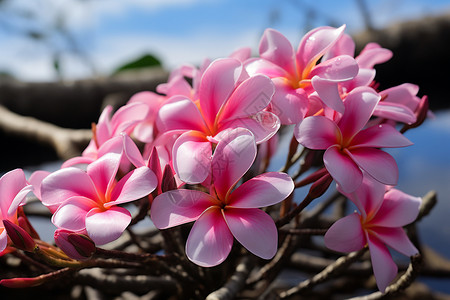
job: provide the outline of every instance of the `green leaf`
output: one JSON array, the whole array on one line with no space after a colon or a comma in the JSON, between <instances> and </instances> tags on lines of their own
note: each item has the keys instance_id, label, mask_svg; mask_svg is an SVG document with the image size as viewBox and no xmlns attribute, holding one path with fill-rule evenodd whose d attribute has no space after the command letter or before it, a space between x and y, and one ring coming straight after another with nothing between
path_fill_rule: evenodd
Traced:
<instances>
[{"instance_id":1,"label":"green leaf","mask_svg":"<svg viewBox=\"0 0 450 300\"><path fill-rule=\"evenodd\" d=\"M145 54L137 59L127 63L121 66L114 71L113 74L116 74L123 71L128 70L144 68L159 66L161 66L161 64L160 60L153 55L149 54Z\"/></svg>"}]
</instances>

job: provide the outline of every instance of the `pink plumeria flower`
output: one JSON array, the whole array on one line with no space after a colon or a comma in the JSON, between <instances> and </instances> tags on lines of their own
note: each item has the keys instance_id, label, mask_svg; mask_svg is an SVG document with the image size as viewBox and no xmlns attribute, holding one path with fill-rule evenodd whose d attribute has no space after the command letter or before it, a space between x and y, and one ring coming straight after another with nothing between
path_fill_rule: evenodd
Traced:
<instances>
[{"instance_id":1,"label":"pink plumeria flower","mask_svg":"<svg viewBox=\"0 0 450 300\"><path fill-rule=\"evenodd\" d=\"M195 221L188 238L186 245L186 253L189 259L200 266L211 267L219 264L225 260L233 246L233 236L247 249L254 254L265 259L271 259L276 253L278 240L276 227L272 218L259 208L272 205L278 203L287 197L294 189L293 181L287 174L276 172L264 173L249 180L234 189L234 187L251 166L256 156L256 145L252 133L245 129L239 128L234 130L217 144L212 163L212 186L209 194L200 191L179 189L164 193L155 198L151 211L151 217L156 227L160 229L168 228Z\"/></svg>"},{"instance_id":2,"label":"pink plumeria flower","mask_svg":"<svg viewBox=\"0 0 450 300\"><path fill-rule=\"evenodd\" d=\"M22 169L15 169L4 174L0 179L0 211L2 220L6 220L11 222L14 224L19 225L17 211L22 204L23 206L27 194L32 191L33 187L29 185L25 177L25 175ZM0 224L0 253L4 251L8 244L8 236L2 221Z\"/></svg>"},{"instance_id":3,"label":"pink plumeria flower","mask_svg":"<svg viewBox=\"0 0 450 300\"><path fill-rule=\"evenodd\" d=\"M343 113L344 108L339 93L338 84L350 80L358 74L358 65L354 58L348 55L342 55L318 62L321 58L342 36L345 26L337 28L327 27L319 27L307 33L300 42L296 53L287 38L274 29L267 29L264 33L259 46L260 58L249 59L245 64L248 74L264 74L273 79L276 89L270 109L278 115L282 124L297 124L307 115L309 106L308 96L315 91L326 105L337 111Z\"/></svg>"},{"instance_id":4,"label":"pink plumeria flower","mask_svg":"<svg viewBox=\"0 0 450 300\"><path fill-rule=\"evenodd\" d=\"M182 181L193 184L202 182L208 177L210 168L213 144L217 143L222 137L226 130L240 127L248 129L254 134L257 143L262 143L274 135L280 127L280 122L276 115L264 110L270 102L274 91L273 83L267 76L261 75L250 77L238 60L230 58L213 61L202 76L198 92L199 100L195 102L183 96L175 96L171 98L160 108L157 121L158 130L166 135L180 134L173 146L172 157L174 169Z\"/></svg>"},{"instance_id":5,"label":"pink plumeria flower","mask_svg":"<svg viewBox=\"0 0 450 300\"><path fill-rule=\"evenodd\" d=\"M391 189L387 191L384 185L366 176L360 187L353 193L347 195L351 201L355 203L359 211L354 213L339 220L330 227L325 236L325 245L329 248L341 252L350 252L359 250L368 245L371 257L373 269L379 291L384 292L389 283L396 277L398 269L392 258L386 245L407 256L412 256L418 253L416 247L411 243L402 227L414 221L418 216L421 199L406 194L396 189Z\"/></svg>"},{"instance_id":6,"label":"pink plumeria flower","mask_svg":"<svg viewBox=\"0 0 450 300\"><path fill-rule=\"evenodd\" d=\"M330 174L339 185L342 190L349 193L356 190L362 182L363 176L362 170L366 171L373 178L387 185L396 185L398 178L398 168L394 158L378 148L387 147L404 147L413 144L393 127L387 124L369 127L364 129L381 97L372 89L367 87L358 87L349 93L344 103L345 107L345 112L337 123L324 116L315 116L309 117L295 127L294 132L296 138L299 143L308 148L318 150L326 150L323 158L325 166Z\"/></svg>"},{"instance_id":7,"label":"pink plumeria flower","mask_svg":"<svg viewBox=\"0 0 450 300\"><path fill-rule=\"evenodd\" d=\"M78 164L87 164L91 163L106 153L111 152L117 152L116 145L118 144L110 143L111 139L118 136L123 132L130 134L136 124L143 120L147 115L149 108L147 104L143 103L130 103L120 108L110 117L113 109L112 106L107 106L103 111L96 126L93 129L93 135L94 135L86 149L83 151L82 156L72 158L63 163L63 168L72 166Z\"/></svg>"},{"instance_id":8,"label":"pink plumeria flower","mask_svg":"<svg viewBox=\"0 0 450 300\"><path fill-rule=\"evenodd\" d=\"M127 209L117 205L130 202L146 196L154 190L157 184L157 180L153 172L145 166L132 170L117 182L116 178L122 155L117 153L108 153L87 166L86 172L74 167L70 167L59 170L45 177L41 184L41 200L45 206L53 206L58 205L58 210L53 214L52 221L58 228L73 231L86 230L89 236L96 244L101 245L115 240L120 236L131 221L131 214Z\"/></svg>"}]
</instances>

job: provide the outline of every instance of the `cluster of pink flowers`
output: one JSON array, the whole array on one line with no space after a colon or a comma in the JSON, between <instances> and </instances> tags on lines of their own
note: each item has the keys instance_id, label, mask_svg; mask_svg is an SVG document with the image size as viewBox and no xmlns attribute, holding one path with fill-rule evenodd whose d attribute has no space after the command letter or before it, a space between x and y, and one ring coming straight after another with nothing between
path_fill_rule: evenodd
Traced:
<instances>
[{"instance_id":1,"label":"cluster of pink flowers","mask_svg":"<svg viewBox=\"0 0 450 300\"><path fill-rule=\"evenodd\" d=\"M43 172L34 173L28 184L21 170L10 171L0 179L0 209L6 229L12 223L23 228L16 213L30 190L53 212L52 222L58 228L55 233L56 244L71 257L77 259L86 258L76 241L77 235L101 245L117 240L133 219L125 204L147 200L151 219L156 227L162 230L195 221L186 242L186 255L193 262L206 268L223 263L231 251L234 239L250 252L264 259L271 259L277 252L278 236L273 216L261 209L279 204L294 192L295 183L288 173L262 171L273 153L281 127L292 127L295 140L309 151L323 151L323 165L336 184L338 190L356 205L358 211L337 221L325 234L325 244L331 249L343 252L359 250L368 245L379 290L384 291L398 272L386 245L410 257L418 252L401 227L414 221L419 212L420 198L409 196L392 187L397 184L399 173L395 159L381 148L404 147L412 144L397 128L401 125L412 127L420 125L427 114L427 99L417 97L418 88L411 84L404 84L381 91L374 89L375 65L390 60L392 53L376 44L369 44L355 57L355 44L342 28L321 27L308 32L301 41L296 51L286 37L274 29L267 29L261 38L258 57L251 57L249 48L240 49L228 57L206 62L201 67L183 66L172 72L167 83L158 86L157 92L141 92L132 97L127 104L112 114L112 107L105 108L93 130L93 138L82 155L66 161L60 170L50 174ZM5 233L13 232L0 227L0 250L5 250L9 242Z\"/></svg>"}]
</instances>

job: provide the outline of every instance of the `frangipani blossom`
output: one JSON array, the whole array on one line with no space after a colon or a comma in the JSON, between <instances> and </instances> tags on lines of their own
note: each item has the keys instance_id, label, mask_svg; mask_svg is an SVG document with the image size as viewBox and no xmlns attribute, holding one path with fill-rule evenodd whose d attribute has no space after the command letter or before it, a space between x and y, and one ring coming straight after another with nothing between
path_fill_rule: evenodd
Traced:
<instances>
[{"instance_id":1,"label":"frangipani blossom","mask_svg":"<svg viewBox=\"0 0 450 300\"><path fill-rule=\"evenodd\" d=\"M336 181L344 192L350 193L356 190L362 182L363 176L362 170L378 181L388 185L396 185L398 178L398 168L394 158L378 148L387 147L404 147L413 144L392 126L387 124L373 126L364 129L381 97L373 89L366 87L358 87L350 92L344 103L345 112L337 123L324 116L315 116L309 117L295 127L294 132L296 138L299 143L308 148L318 150L326 150L323 157L325 166L330 174Z\"/></svg>"},{"instance_id":2,"label":"frangipani blossom","mask_svg":"<svg viewBox=\"0 0 450 300\"><path fill-rule=\"evenodd\" d=\"M307 33L301 41L295 54L291 43L280 33L273 29L267 29L264 33L259 46L260 58L250 59L244 64L249 74L264 74L273 79L276 89L270 109L278 115L282 124L297 124L307 115L309 106L308 96L315 91L326 105L343 114L344 108L339 93L338 84L350 80L358 74L358 65L354 58L348 55L342 55L318 62L322 57L342 36L345 26L337 28L327 27L319 27Z\"/></svg>"},{"instance_id":3,"label":"frangipani blossom","mask_svg":"<svg viewBox=\"0 0 450 300\"><path fill-rule=\"evenodd\" d=\"M353 194L347 194L348 198L358 207L359 212L354 213L339 220L330 227L325 236L325 245L332 250L343 252L350 252L359 250L368 245L371 257L374 274L379 290L383 292L392 280L396 277L398 269L389 252L386 245L407 256L412 256L418 253L416 247L411 243L402 227L414 221L418 216L421 199L406 194L396 189L390 189L387 193L384 185L366 176L360 187Z\"/></svg>"},{"instance_id":4,"label":"frangipani blossom","mask_svg":"<svg viewBox=\"0 0 450 300\"><path fill-rule=\"evenodd\" d=\"M285 199L294 189L293 181L287 174L276 172L265 173L248 180L233 191L234 187L251 166L256 156L256 145L252 133L245 129L239 128L234 130L218 143L212 159L212 182L211 189L209 194L200 191L179 189L164 193L155 198L151 211L151 217L156 227L163 229L195 221L188 238L186 245L186 253L189 259L201 266L209 267L217 265L224 261L228 255L233 245L233 236L246 248L255 255L265 259L270 259L275 255L278 241L276 227L272 218L259 208L275 204Z\"/></svg>"},{"instance_id":5,"label":"frangipani blossom","mask_svg":"<svg viewBox=\"0 0 450 300\"><path fill-rule=\"evenodd\" d=\"M248 129L254 134L257 143L264 142L274 135L281 125L277 116L264 110L270 102L274 91L273 83L267 76L261 75L250 77L238 60L229 58L213 61L202 76L198 92L199 100L195 102L184 96L175 96L171 98L160 108L157 121L158 130L163 133L161 139L168 135L180 134L173 146L172 157L174 169L182 181L193 184L201 183L208 177L210 168L213 148L212 144L216 144L226 134L227 130L240 127ZM158 140L154 142L158 144Z\"/></svg>"},{"instance_id":6,"label":"frangipani blossom","mask_svg":"<svg viewBox=\"0 0 450 300\"><path fill-rule=\"evenodd\" d=\"M89 236L96 244L101 245L115 240L120 236L131 221L131 215L128 210L118 205L139 199L146 196L154 190L157 184L157 180L154 174L149 168L144 166L132 170L117 182L116 177L121 160L122 154L114 153L108 153L89 165L86 172L74 167L63 168L45 177L41 184L41 200L45 206L53 206L58 205L58 210L53 214L52 221L58 228L73 231L80 231L85 230Z\"/></svg>"},{"instance_id":7,"label":"frangipani blossom","mask_svg":"<svg viewBox=\"0 0 450 300\"><path fill-rule=\"evenodd\" d=\"M0 179L0 210L2 221L5 220L9 221L14 224L19 225L17 211L20 205L24 204L25 198L28 193L32 191L32 187L26 180L25 175L22 169L15 169L3 175ZM8 244L8 239L4 224L1 221L0 226L0 253L4 251Z\"/></svg>"},{"instance_id":8,"label":"frangipani blossom","mask_svg":"<svg viewBox=\"0 0 450 300\"><path fill-rule=\"evenodd\" d=\"M149 109L148 105L144 103L130 103L120 108L110 117L113 109L112 106L106 106L102 113L96 126L93 127L93 137L87 147L83 152L81 157L75 157L70 159L63 163L63 168L72 166L78 164L87 164L91 163L100 157L105 153L112 152L117 152L116 144L110 142L114 137L118 137L123 132L127 134L131 132L135 125L146 117Z\"/></svg>"}]
</instances>

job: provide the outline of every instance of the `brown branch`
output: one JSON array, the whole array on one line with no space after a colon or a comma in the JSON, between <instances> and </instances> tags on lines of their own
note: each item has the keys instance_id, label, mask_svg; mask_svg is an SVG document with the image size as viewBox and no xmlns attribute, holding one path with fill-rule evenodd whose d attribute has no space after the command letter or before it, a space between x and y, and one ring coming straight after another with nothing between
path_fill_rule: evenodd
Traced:
<instances>
[{"instance_id":1,"label":"brown branch","mask_svg":"<svg viewBox=\"0 0 450 300\"><path fill-rule=\"evenodd\" d=\"M206 300L230 300L235 299L236 295L245 287L245 281L251 271L252 261L249 256L245 256L237 266L235 273L231 276L229 280L224 286L210 294L206 298Z\"/></svg>"},{"instance_id":2,"label":"brown branch","mask_svg":"<svg viewBox=\"0 0 450 300\"><path fill-rule=\"evenodd\" d=\"M64 128L30 117L22 116L12 112L0 105L0 129L9 135L19 136L29 140L44 144L53 148L58 156L62 159L67 159L79 155L84 147L87 145L91 137L91 130L75 129L70 129Z\"/></svg>"}]
</instances>

